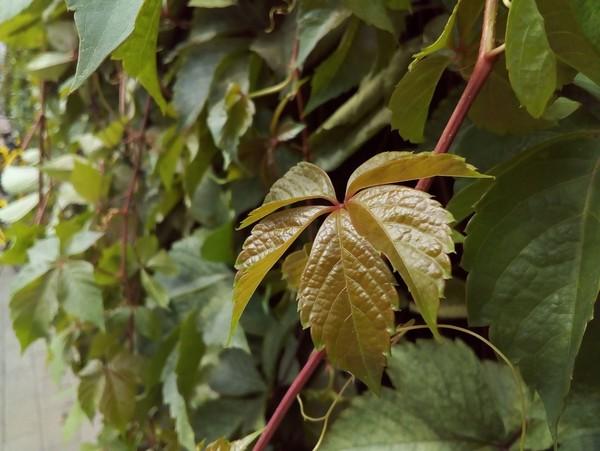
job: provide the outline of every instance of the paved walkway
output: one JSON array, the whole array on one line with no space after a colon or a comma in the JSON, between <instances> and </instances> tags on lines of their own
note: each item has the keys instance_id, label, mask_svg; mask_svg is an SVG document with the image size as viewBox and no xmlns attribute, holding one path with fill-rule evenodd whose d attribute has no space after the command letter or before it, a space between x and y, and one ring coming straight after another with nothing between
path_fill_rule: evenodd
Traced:
<instances>
[{"instance_id":1,"label":"paved walkway","mask_svg":"<svg viewBox=\"0 0 600 451\"><path fill-rule=\"evenodd\" d=\"M30 347L25 354L21 355L18 342L12 331L8 307L8 288L13 271L1 268L0 273L0 451L72 451L79 450L81 442L93 440L94 434L88 421L84 418L82 430L75 433L72 439L66 442L63 432L63 426L75 395L76 386L73 376L64 378L59 387L52 379L46 365L46 353L44 344L40 340Z\"/></svg>"}]
</instances>

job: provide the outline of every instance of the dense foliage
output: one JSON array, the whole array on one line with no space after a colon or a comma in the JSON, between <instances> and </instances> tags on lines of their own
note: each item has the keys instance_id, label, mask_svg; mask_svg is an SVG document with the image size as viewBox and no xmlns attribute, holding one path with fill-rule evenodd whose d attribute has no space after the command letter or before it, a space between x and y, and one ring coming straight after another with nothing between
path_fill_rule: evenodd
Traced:
<instances>
[{"instance_id":1,"label":"dense foliage","mask_svg":"<svg viewBox=\"0 0 600 451\"><path fill-rule=\"evenodd\" d=\"M597 364L600 323L592 317L600 285L600 8L591 0L14 0L0 4L0 42L4 42L0 105L13 127L1 147L0 264L19 268L11 289L10 310L14 331L23 349L40 338L47 343L49 365L58 380L69 370L78 377L78 396L65 425L67 434L89 419L98 423L98 441L87 450L245 449L257 438L292 381L308 382L302 366L315 347L328 361L314 373L272 439L273 449L321 449L545 450L557 443L565 450L600 450L600 369Z\"/></svg>"}]
</instances>

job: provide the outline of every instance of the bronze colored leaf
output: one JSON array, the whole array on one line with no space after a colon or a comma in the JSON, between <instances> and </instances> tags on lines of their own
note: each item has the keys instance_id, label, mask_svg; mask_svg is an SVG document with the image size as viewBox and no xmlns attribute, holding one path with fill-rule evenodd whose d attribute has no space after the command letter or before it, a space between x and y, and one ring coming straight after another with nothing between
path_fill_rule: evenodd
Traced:
<instances>
[{"instance_id":1,"label":"bronze colored leaf","mask_svg":"<svg viewBox=\"0 0 600 451\"><path fill-rule=\"evenodd\" d=\"M353 172L348 181L346 193L346 200L362 189L373 186L388 184L437 176L451 176L484 178L489 176L478 173L475 167L467 163L463 158L453 154L442 154L431 152L425 152L415 153L403 151L396 151L392 152L384 152L376 155L361 165Z\"/></svg>"},{"instance_id":2,"label":"bronze colored leaf","mask_svg":"<svg viewBox=\"0 0 600 451\"><path fill-rule=\"evenodd\" d=\"M451 264L447 254L454 251L454 246L449 225L453 218L445 209L428 194L408 187L391 185L387 185L367 189L359 193L347 204L353 223L359 232L379 251L385 254L407 285L423 317L433 332L437 333L436 322L439 300L444 294L444 279L451 278Z\"/></svg>"},{"instance_id":3,"label":"bronze colored leaf","mask_svg":"<svg viewBox=\"0 0 600 451\"><path fill-rule=\"evenodd\" d=\"M321 215L329 211L332 207L320 206L300 207L276 213L266 218L254 227L251 234L246 240L234 266L239 270L235 276L233 298L234 302L233 314L231 323L230 336L234 331L245 308L253 293L267 273L311 222Z\"/></svg>"},{"instance_id":4,"label":"bronze colored leaf","mask_svg":"<svg viewBox=\"0 0 600 451\"><path fill-rule=\"evenodd\" d=\"M311 199L324 199L334 204L337 203L335 192L331 181L326 173L316 165L305 162L300 162L289 170L285 175L273 184L262 205L251 212L245 220L241 223L240 228L244 228L254 223L280 208L301 201Z\"/></svg>"},{"instance_id":5,"label":"bronze colored leaf","mask_svg":"<svg viewBox=\"0 0 600 451\"><path fill-rule=\"evenodd\" d=\"M399 304L393 276L378 252L354 227L346 209L338 209L325 220L316 237L301 281L298 300L302 324L310 328L314 344L319 349L325 348L329 359L335 366L351 372L374 390L379 390L382 372L390 346L390 335L394 326L393 308Z\"/></svg>"}]
</instances>

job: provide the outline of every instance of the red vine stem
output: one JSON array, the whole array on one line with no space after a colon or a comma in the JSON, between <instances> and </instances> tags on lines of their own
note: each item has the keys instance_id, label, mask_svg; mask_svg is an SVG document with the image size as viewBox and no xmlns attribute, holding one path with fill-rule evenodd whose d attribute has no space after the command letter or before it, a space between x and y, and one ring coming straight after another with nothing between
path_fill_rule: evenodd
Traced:
<instances>
[{"instance_id":1,"label":"red vine stem","mask_svg":"<svg viewBox=\"0 0 600 451\"><path fill-rule=\"evenodd\" d=\"M483 25L478 56L473 71L461 96L434 149L434 153L447 153L478 93L489 76L496 60L501 52L497 51L494 47L495 43L494 33L498 1L496 0L486 0L484 12ZM416 189L424 191L429 191L433 178L426 178L418 181ZM497 48L502 50L502 46Z\"/></svg>"},{"instance_id":2,"label":"red vine stem","mask_svg":"<svg viewBox=\"0 0 600 451\"><path fill-rule=\"evenodd\" d=\"M434 153L446 153L449 149L475 98L490 74L494 63L500 53L494 48L495 44L494 31L498 4L498 0L485 0L484 16L478 57L472 73L460 98L434 149ZM318 367L325 356L325 352L314 350L308 360L287 391L267 424L253 451L263 451L266 447L289 409L304 386ZM432 178L419 180L415 188L427 192L431 186Z\"/></svg>"},{"instance_id":3,"label":"red vine stem","mask_svg":"<svg viewBox=\"0 0 600 451\"><path fill-rule=\"evenodd\" d=\"M325 355L324 351L315 351L312 352L303 368L296 377L275 410L267 425L253 449L253 451L261 451L265 449L290 407L294 403L297 394L301 391L320 364Z\"/></svg>"}]
</instances>

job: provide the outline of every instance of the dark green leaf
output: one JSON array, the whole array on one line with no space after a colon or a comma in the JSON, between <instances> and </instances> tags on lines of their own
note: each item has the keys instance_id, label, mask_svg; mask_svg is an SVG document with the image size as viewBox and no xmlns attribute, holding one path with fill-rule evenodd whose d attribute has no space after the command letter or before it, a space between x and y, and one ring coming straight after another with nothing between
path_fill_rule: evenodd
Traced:
<instances>
[{"instance_id":1,"label":"dark green leaf","mask_svg":"<svg viewBox=\"0 0 600 451\"><path fill-rule=\"evenodd\" d=\"M390 100L389 107L392 112L392 127L398 130L401 136L410 141L418 143L424 140L423 133L432 97L440 77L450 62L447 57L434 55L422 60L418 61L397 85Z\"/></svg>"},{"instance_id":2,"label":"dark green leaf","mask_svg":"<svg viewBox=\"0 0 600 451\"><path fill-rule=\"evenodd\" d=\"M358 0L343 0L343 4L362 20L367 23L389 32L395 35L396 30L392 21L392 17L386 6L387 0L374 0L370 1Z\"/></svg>"},{"instance_id":3,"label":"dark green leaf","mask_svg":"<svg viewBox=\"0 0 600 451\"><path fill-rule=\"evenodd\" d=\"M266 387L260 375L256 369L251 356L240 349L236 348L231 348L223 351L219 357L219 362L210 375L209 384L212 389L222 395L240 397L263 392Z\"/></svg>"},{"instance_id":4,"label":"dark green leaf","mask_svg":"<svg viewBox=\"0 0 600 451\"><path fill-rule=\"evenodd\" d=\"M364 449L375 450L406 449L419 449L424 451L501 449L505 443L508 448L518 434L520 424L518 391L507 367L494 363L482 363L466 345L459 341L438 343L422 340L415 344L407 343L393 348L388 371L396 390L383 389L380 397L369 394L355 398L350 406L335 423L326 436L323 450ZM506 390L497 390L499 385Z\"/></svg>"},{"instance_id":5,"label":"dark green leaf","mask_svg":"<svg viewBox=\"0 0 600 451\"><path fill-rule=\"evenodd\" d=\"M526 381L539 392L544 402L551 425L556 425L569 389L575 360L587 323L591 318L600 280L600 271L596 261L596 252L600 245L598 221L600 210L598 171L600 164L600 148L593 138L576 137L556 141L525 154L498 176L495 184L476 208L477 214L469 225L465 244L464 265L470 271L468 279L468 298L469 318L473 325L490 324L491 339L512 359L518 363Z\"/></svg>"},{"instance_id":6,"label":"dark green leaf","mask_svg":"<svg viewBox=\"0 0 600 451\"><path fill-rule=\"evenodd\" d=\"M506 63L510 81L518 99L532 116L538 118L543 114L548 103L556 88L557 83L556 74L556 60L547 38L544 26L544 20L537 8L535 0L513 0L509 12L506 33Z\"/></svg>"},{"instance_id":7,"label":"dark green leaf","mask_svg":"<svg viewBox=\"0 0 600 451\"><path fill-rule=\"evenodd\" d=\"M558 0L541 0L536 3L543 17L548 39L552 48L559 59L581 72L596 82L600 84L600 50L596 49L585 37L581 32L571 6L572 1Z\"/></svg>"},{"instance_id":8,"label":"dark green leaf","mask_svg":"<svg viewBox=\"0 0 600 451\"><path fill-rule=\"evenodd\" d=\"M350 11L339 6L338 0L305 0L300 3L299 7L297 23L298 23L298 54L296 60L297 66L302 66L306 59L321 39L334 29L343 23L350 15Z\"/></svg>"}]
</instances>

